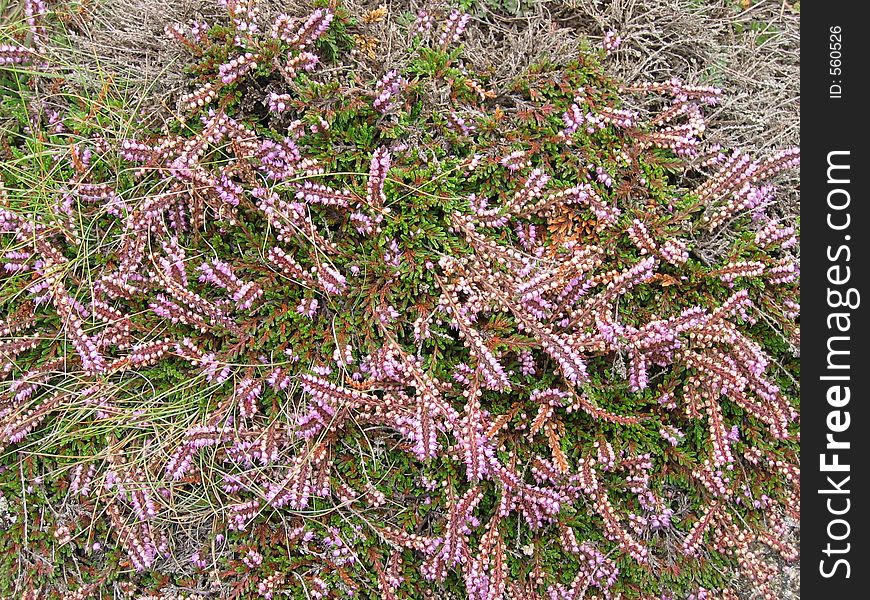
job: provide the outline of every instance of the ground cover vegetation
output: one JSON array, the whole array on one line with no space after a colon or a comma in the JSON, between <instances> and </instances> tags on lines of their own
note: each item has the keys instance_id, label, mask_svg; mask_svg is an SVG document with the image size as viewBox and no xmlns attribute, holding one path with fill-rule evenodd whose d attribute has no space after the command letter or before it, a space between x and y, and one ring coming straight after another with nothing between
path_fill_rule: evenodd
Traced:
<instances>
[{"instance_id":1,"label":"ground cover vegetation","mask_svg":"<svg viewBox=\"0 0 870 600\"><path fill-rule=\"evenodd\" d=\"M266 18L250 0L228 0L216 20L172 23L163 33L191 57L187 92L163 121L110 84L98 90L47 51L78 6L29 0L3 26L0 42L0 376L0 574L0 594L34 598L199 597L564 599L585 598L738 598L736 572L759 597L774 598L773 568L759 557L769 548L795 561L787 525L798 518L798 232L777 208L777 182L800 161L796 147L755 156L706 142L705 112L720 103L721 89L672 78L628 85L607 75L608 55L620 47L618 31L564 60L532 65L501 95L462 55L469 15L461 10L422 10L401 21L408 50L403 66L368 77L349 68L345 58L361 51L360 24L384 18L374 10L359 20L334 1Z\"/></svg>"}]
</instances>

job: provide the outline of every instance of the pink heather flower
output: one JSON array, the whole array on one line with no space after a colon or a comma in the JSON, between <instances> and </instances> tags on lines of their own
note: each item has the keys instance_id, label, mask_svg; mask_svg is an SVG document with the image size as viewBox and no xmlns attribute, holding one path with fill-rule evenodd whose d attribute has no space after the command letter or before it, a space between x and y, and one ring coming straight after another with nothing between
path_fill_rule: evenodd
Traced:
<instances>
[{"instance_id":1,"label":"pink heather flower","mask_svg":"<svg viewBox=\"0 0 870 600\"><path fill-rule=\"evenodd\" d=\"M620 37L615 30L610 30L605 33L603 40L603 48L609 53L615 52L620 46L622 41Z\"/></svg>"},{"instance_id":2,"label":"pink heather flower","mask_svg":"<svg viewBox=\"0 0 870 600\"><path fill-rule=\"evenodd\" d=\"M458 41L465 30L470 20L470 15L463 13L459 10L453 9L448 17L447 22L445 23L438 41L438 43L443 49L450 44Z\"/></svg>"},{"instance_id":3,"label":"pink heather flower","mask_svg":"<svg viewBox=\"0 0 870 600\"><path fill-rule=\"evenodd\" d=\"M533 252L538 244L538 232L537 228L533 223L526 226L517 225L515 229L516 234L522 248L528 252Z\"/></svg>"},{"instance_id":4,"label":"pink heather flower","mask_svg":"<svg viewBox=\"0 0 870 600\"><path fill-rule=\"evenodd\" d=\"M46 5L44 0L25 0L24 5L24 12L29 29L31 30L37 43L41 42L40 38L43 32L43 27L41 23L44 17L47 13Z\"/></svg>"},{"instance_id":5,"label":"pink heather flower","mask_svg":"<svg viewBox=\"0 0 870 600\"><path fill-rule=\"evenodd\" d=\"M203 569L207 567L207 561L197 552L192 555L190 559L192 564L198 568Z\"/></svg>"},{"instance_id":6,"label":"pink heather flower","mask_svg":"<svg viewBox=\"0 0 870 600\"><path fill-rule=\"evenodd\" d=\"M310 126L310 130L312 134L314 134L329 130L330 126L329 122L325 120L322 116L317 116L317 120L318 122Z\"/></svg>"},{"instance_id":7,"label":"pink heather flower","mask_svg":"<svg viewBox=\"0 0 870 600\"><path fill-rule=\"evenodd\" d=\"M597 450L597 463L601 466L602 470L608 471L614 469L616 466L616 454L611 444L605 441L603 445L597 441L593 445Z\"/></svg>"},{"instance_id":8,"label":"pink heather flower","mask_svg":"<svg viewBox=\"0 0 870 600\"><path fill-rule=\"evenodd\" d=\"M247 377L239 382L235 390L235 397L238 403L241 415L246 418L252 417L257 411L257 401L262 393L263 385L257 380Z\"/></svg>"},{"instance_id":9,"label":"pink heather flower","mask_svg":"<svg viewBox=\"0 0 870 600\"><path fill-rule=\"evenodd\" d=\"M675 427L671 426L663 426L659 431L659 433L663 439L667 440L672 446L677 446L680 442L684 436L681 430Z\"/></svg>"},{"instance_id":10,"label":"pink heather flower","mask_svg":"<svg viewBox=\"0 0 870 600\"><path fill-rule=\"evenodd\" d=\"M263 296L264 292L255 282L245 282L234 292L232 298L236 305L237 309L242 310L246 310L251 307L256 300Z\"/></svg>"},{"instance_id":11,"label":"pink heather flower","mask_svg":"<svg viewBox=\"0 0 870 600\"><path fill-rule=\"evenodd\" d=\"M242 559L245 565L252 569L256 568L263 562L263 557L260 553L253 549L249 549L248 551Z\"/></svg>"},{"instance_id":12,"label":"pink heather flower","mask_svg":"<svg viewBox=\"0 0 870 600\"><path fill-rule=\"evenodd\" d=\"M293 97L288 94L279 94L272 91L267 98L267 106L271 112L281 113L288 109Z\"/></svg>"},{"instance_id":13,"label":"pink heather flower","mask_svg":"<svg viewBox=\"0 0 870 600\"><path fill-rule=\"evenodd\" d=\"M390 323L400 316L400 313L390 304L382 304L375 308L375 315L382 324L386 325Z\"/></svg>"},{"instance_id":14,"label":"pink heather flower","mask_svg":"<svg viewBox=\"0 0 870 600\"><path fill-rule=\"evenodd\" d=\"M323 377L325 377L331 374L333 370L329 366L325 365L316 365L311 368L311 371Z\"/></svg>"},{"instance_id":15,"label":"pink heather flower","mask_svg":"<svg viewBox=\"0 0 870 600\"><path fill-rule=\"evenodd\" d=\"M337 529L329 528L328 535L323 538L322 542L333 562L338 565L350 564L357 559L351 549L341 537Z\"/></svg>"},{"instance_id":16,"label":"pink heather flower","mask_svg":"<svg viewBox=\"0 0 870 600\"><path fill-rule=\"evenodd\" d=\"M300 169L303 162L300 150L294 140L286 136L282 142L276 142L272 140L262 140L256 153L260 163L258 170L271 179L278 180L289 178Z\"/></svg>"},{"instance_id":17,"label":"pink heather flower","mask_svg":"<svg viewBox=\"0 0 870 600\"><path fill-rule=\"evenodd\" d=\"M215 260L210 263L204 262L196 269L201 273L198 280L203 283L210 283L221 288L233 291L241 287L242 283L233 273L229 264L219 260Z\"/></svg>"},{"instance_id":18,"label":"pink heather flower","mask_svg":"<svg viewBox=\"0 0 870 600\"><path fill-rule=\"evenodd\" d=\"M215 353L207 353L199 361L203 369L206 381L220 384L226 381L229 377L231 373L231 368L229 364L222 365L217 361Z\"/></svg>"},{"instance_id":19,"label":"pink heather flower","mask_svg":"<svg viewBox=\"0 0 870 600\"><path fill-rule=\"evenodd\" d=\"M369 178L367 185L367 191L366 202L370 205L376 207L382 207L386 201L386 196L384 192L384 186L391 163L391 158L389 150L384 147L377 149L373 155L370 164Z\"/></svg>"},{"instance_id":20,"label":"pink heather flower","mask_svg":"<svg viewBox=\"0 0 870 600\"><path fill-rule=\"evenodd\" d=\"M494 228L503 226L507 223L511 214L499 205L492 207L489 206L489 199L485 197L478 198L475 193L471 193L468 198L469 205L477 218L477 221L483 225Z\"/></svg>"},{"instance_id":21,"label":"pink heather flower","mask_svg":"<svg viewBox=\"0 0 870 600\"><path fill-rule=\"evenodd\" d=\"M783 302L785 309L784 316L785 314L786 318L792 320L797 318L800 314L800 305L799 303L789 299L785 299Z\"/></svg>"},{"instance_id":22,"label":"pink heather flower","mask_svg":"<svg viewBox=\"0 0 870 600\"><path fill-rule=\"evenodd\" d=\"M285 579L284 575L281 573L274 573L258 584L257 589L259 595L265 600L271 600L273 597L277 587L283 583Z\"/></svg>"},{"instance_id":23,"label":"pink heather flower","mask_svg":"<svg viewBox=\"0 0 870 600\"><path fill-rule=\"evenodd\" d=\"M208 41L207 36L210 26L207 22L199 21L191 21L189 25L189 32L196 42L200 44L204 44Z\"/></svg>"},{"instance_id":24,"label":"pink heather flower","mask_svg":"<svg viewBox=\"0 0 870 600\"><path fill-rule=\"evenodd\" d=\"M512 172L515 172L523 168L531 166L531 162L527 157L526 152L521 150L516 150L505 156L500 160L500 164L508 169Z\"/></svg>"},{"instance_id":25,"label":"pink heather flower","mask_svg":"<svg viewBox=\"0 0 870 600\"><path fill-rule=\"evenodd\" d=\"M302 50L309 46L314 44L326 31L334 18L334 14L328 9L316 9L309 17L302 27L292 36L281 35L280 31L278 36L294 48Z\"/></svg>"},{"instance_id":26,"label":"pink heather flower","mask_svg":"<svg viewBox=\"0 0 870 600\"><path fill-rule=\"evenodd\" d=\"M734 425L726 434L726 439L732 442L736 442L740 440L740 435L738 425Z\"/></svg>"},{"instance_id":27,"label":"pink heather flower","mask_svg":"<svg viewBox=\"0 0 870 600\"><path fill-rule=\"evenodd\" d=\"M18 273L26 271L31 267L25 263L32 255L30 252L24 251L7 251L4 256L7 261L2 268L8 273Z\"/></svg>"},{"instance_id":28,"label":"pink heather flower","mask_svg":"<svg viewBox=\"0 0 870 600\"><path fill-rule=\"evenodd\" d=\"M397 268L401 265L402 253L396 239L392 239L384 253L384 262L389 265Z\"/></svg>"},{"instance_id":29,"label":"pink heather flower","mask_svg":"<svg viewBox=\"0 0 870 600\"><path fill-rule=\"evenodd\" d=\"M757 261L734 261L729 263L717 272L718 277L724 282L729 283L733 282L735 279L743 277L756 277L764 273L765 269L764 263Z\"/></svg>"},{"instance_id":30,"label":"pink heather flower","mask_svg":"<svg viewBox=\"0 0 870 600\"><path fill-rule=\"evenodd\" d=\"M24 64L31 61L34 56L33 51L28 48L15 45L3 44L5 45L0 45L0 67L5 66Z\"/></svg>"},{"instance_id":31,"label":"pink heather flower","mask_svg":"<svg viewBox=\"0 0 870 600\"><path fill-rule=\"evenodd\" d=\"M517 213L523 213L526 206L540 198L551 177L538 168L534 168L529 174L522 187L517 190L507 205L510 211Z\"/></svg>"},{"instance_id":32,"label":"pink heather flower","mask_svg":"<svg viewBox=\"0 0 870 600\"><path fill-rule=\"evenodd\" d=\"M755 243L761 247L770 247L777 244L783 248L789 248L797 244L797 239L795 236L795 228L788 226L782 226L775 221L771 220L755 234Z\"/></svg>"},{"instance_id":33,"label":"pink heather flower","mask_svg":"<svg viewBox=\"0 0 870 600\"><path fill-rule=\"evenodd\" d=\"M373 102L373 107L380 112L385 114L390 112L399 106L398 100L393 97L400 93L407 83L405 79L399 75L397 70L391 70L384 75L377 83L375 89L375 99Z\"/></svg>"},{"instance_id":34,"label":"pink heather flower","mask_svg":"<svg viewBox=\"0 0 870 600\"><path fill-rule=\"evenodd\" d=\"M346 344L343 348L339 346L336 347L333 353L333 359L338 366L345 366L353 364L354 360L351 346Z\"/></svg>"},{"instance_id":35,"label":"pink heather flower","mask_svg":"<svg viewBox=\"0 0 870 600\"><path fill-rule=\"evenodd\" d=\"M319 305L319 301L315 298L308 299L303 299L298 306L296 310L299 314L312 318L317 312Z\"/></svg>"},{"instance_id":36,"label":"pink heather flower","mask_svg":"<svg viewBox=\"0 0 870 600\"><path fill-rule=\"evenodd\" d=\"M459 363L454 367L454 371L452 375L453 379L465 386L471 386L471 378L474 374L474 370L465 363Z\"/></svg>"},{"instance_id":37,"label":"pink heather flower","mask_svg":"<svg viewBox=\"0 0 870 600\"><path fill-rule=\"evenodd\" d=\"M256 21L259 11L257 6L255 0L221 0L221 4L226 7L236 29L240 33L247 33L252 34L258 32L258 27Z\"/></svg>"},{"instance_id":38,"label":"pink heather flower","mask_svg":"<svg viewBox=\"0 0 870 600\"><path fill-rule=\"evenodd\" d=\"M361 212L352 212L349 218L358 232L362 235L369 235L375 232L380 228L376 225L382 220L379 218L373 218Z\"/></svg>"},{"instance_id":39,"label":"pink heather flower","mask_svg":"<svg viewBox=\"0 0 870 600\"><path fill-rule=\"evenodd\" d=\"M675 238L671 238L664 242L659 250L660 255L665 261L674 265L679 266L685 263L689 257L688 249L686 243L681 240Z\"/></svg>"},{"instance_id":40,"label":"pink heather flower","mask_svg":"<svg viewBox=\"0 0 870 600\"><path fill-rule=\"evenodd\" d=\"M609 174L600 166L596 166L594 169L596 173L596 177L597 181L603 184L608 188L612 187L613 181Z\"/></svg>"},{"instance_id":41,"label":"pink heather flower","mask_svg":"<svg viewBox=\"0 0 870 600\"><path fill-rule=\"evenodd\" d=\"M324 580L316 576L312 578L310 591L311 597L315 600L322 600L327 597L329 590L328 585L325 580Z\"/></svg>"},{"instance_id":42,"label":"pink heather flower","mask_svg":"<svg viewBox=\"0 0 870 600\"><path fill-rule=\"evenodd\" d=\"M475 153L468 162L465 168L468 173L473 172L479 166L481 161L483 158L483 154Z\"/></svg>"},{"instance_id":43,"label":"pink heather flower","mask_svg":"<svg viewBox=\"0 0 870 600\"><path fill-rule=\"evenodd\" d=\"M323 265L316 269L317 279L319 285L326 293L336 295L342 295L347 289L347 285L346 278L340 273L327 265Z\"/></svg>"},{"instance_id":44,"label":"pink heather flower","mask_svg":"<svg viewBox=\"0 0 870 600\"><path fill-rule=\"evenodd\" d=\"M565 113L563 113L562 119L565 126L561 133L561 137L568 137L577 131L582 126L585 124L585 116L582 110L577 103L573 103Z\"/></svg>"},{"instance_id":45,"label":"pink heather flower","mask_svg":"<svg viewBox=\"0 0 870 600\"><path fill-rule=\"evenodd\" d=\"M435 19L429 12L424 9L420 9L417 14L415 21L412 28L412 32L422 35L426 35L431 31L435 23Z\"/></svg>"},{"instance_id":46,"label":"pink heather flower","mask_svg":"<svg viewBox=\"0 0 870 600\"><path fill-rule=\"evenodd\" d=\"M446 116L446 119L451 129L460 135L469 136L476 130L474 124L470 123L463 117L454 111L450 111Z\"/></svg>"},{"instance_id":47,"label":"pink heather flower","mask_svg":"<svg viewBox=\"0 0 870 600\"><path fill-rule=\"evenodd\" d=\"M280 367L275 367L267 378L267 382L274 390L279 391L287 388L291 382L289 375Z\"/></svg>"},{"instance_id":48,"label":"pink heather flower","mask_svg":"<svg viewBox=\"0 0 870 600\"><path fill-rule=\"evenodd\" d=\"M638 113L629 110L617 109L605 106L599 109L598 117L606 124L610 124L622 128L629 128L635 126L639 119Z\"/></svg>"},{"instance_id":49,"label":"pink heather flower","mask_svg":"<svg viewBox=\"0 0 870 600\"><path fill-rule=\"evenodd\" d=\"M527 350L522 350L519 355L521 366L521 374L525 376L534 376L536 373L536 366L534 357L531 351Z\"/></svg>"},{"instance_id":50,"label":"pink heather flower","mask_svg":"<svg viewBox=\"0 0 870 600\"><path fill-rule=\"evenodd\" d=\"M416 342L420 342L431 338L430 321L427 315L420 315L413 323L413 335Z\"/></svg>"},{"instance_id":51,"label":"pink heather flower","mask_svg":"<svg viewBox=\"0 0 870 600\"><path fill-rule=\"evenodd\" d=\"M309 52L301 52L295 56L291 55L286 64L286 70L291 77L296 76L300 71L311 72L316 68L320 61L318 56Z\"/></svg>"},{"instance_id":52,"label":"pink heather flower","mask_svg":"<svg viewBox=\"0 0 870 600\"><path fill-rule=\"evenodd\" d=\"M230 84L234 82L241 76L257 67L258 56L249 52L231 59L228 63L221 64L218 69L219 75L223 84Z\"/></svg>"}]
</instances>

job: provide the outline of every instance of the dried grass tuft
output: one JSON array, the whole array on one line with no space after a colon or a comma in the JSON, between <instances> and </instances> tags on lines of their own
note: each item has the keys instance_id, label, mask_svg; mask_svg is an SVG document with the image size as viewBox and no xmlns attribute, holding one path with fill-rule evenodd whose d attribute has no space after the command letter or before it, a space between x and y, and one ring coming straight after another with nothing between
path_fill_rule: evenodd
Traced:
<instances>
[{"instance_id":1,"label":"dried grass tuft","mask_svg":"<svg viewBox=\"0 0 870 600\"><path fill-rule=\"evenodd\" d=\"M473 19L464 40L469 67L490 73L496 92L530 65L542 61L564 62L575 55L584 37L596 46L607 29L616 29L624 41L619 50L608 58L612 71L629 82L658 81L675 76L697 83L717 85L725 91L722 104L709 116L721 144L761 152L799 143L799 15L779 0L761 0L742 10L736 0L612 0L539 0L526 3L517 17L495 11L483 0L472 9ZM115 79L129 82L130 93L144 95L146 110L171 109L174 97L185 90L184 68L192 58L164 37L165 24L199 19L212 22L222 13L215 0L103 0L71 18L71 55L63 57L66 62L95 67L80 72L110 72ZM357 55L362 78L402 66L407 61L407 32L396 26L394 16L403 15L410 20L423 5L430 10L446 9L451 3L401 0L348 0L342 5L358 19L382 6L386 8L387 19L360 24L358 33L375 42L376 56ZM264 20L279 12L305 14L308 2L260 2Z\"/></svg>"}]
</instances>

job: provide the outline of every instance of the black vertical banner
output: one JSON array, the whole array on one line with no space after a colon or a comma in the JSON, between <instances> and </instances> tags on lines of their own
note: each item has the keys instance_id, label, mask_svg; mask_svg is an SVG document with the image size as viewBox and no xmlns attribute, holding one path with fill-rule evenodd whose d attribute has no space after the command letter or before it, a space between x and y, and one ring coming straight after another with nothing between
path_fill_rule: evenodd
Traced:
<instances>
[{"instance_id":1,"label":"black vertical banner","mask_svg":"<svg viewBox=\"0 0 870 600\"><path fill-rule=\"evenodd\" d=\"M867 107L866 83L870 62L870 34L862 16L864 3L841 0L826 2L804 2L801 8L801 291L801 374L801 452L802 474L801 572L802 596L808 600L827 598L845 600L870 598L870 542L867 513L870 508L870 415L867 408L870 389L870 355L866 326L870 300L870 218L865 206L870 168L866 144L867 116L860 113Z\"/></svg>"}]
</instances>

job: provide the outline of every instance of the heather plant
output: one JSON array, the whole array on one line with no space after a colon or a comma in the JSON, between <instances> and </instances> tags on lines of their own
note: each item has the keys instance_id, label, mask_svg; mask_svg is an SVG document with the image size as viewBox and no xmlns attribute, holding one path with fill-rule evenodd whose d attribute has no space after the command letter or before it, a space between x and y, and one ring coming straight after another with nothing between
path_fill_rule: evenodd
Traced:
<instances>
[{"instance_id":1,"label":"heather plant","mask_svg":"<svg viewBox=\"0 0 870 600\"><path fill-rule=\"evenodd\" d=\"M497 96L461 56L470 16L458 10L420 12L407 27L407 59L368 78L349 63L358 24L337 4L265 20L252 0L227 0L222 21L177 23L164 32L194 58L189 90L161 129L138 121L135 109L107 91L94 97L42 52L46 8L28 0L26 18L0 49L3 119L0 220L3 260L0 333L0 436L4 465L0 489L18 509L0 569L23 574L10 590L40 597L107 597L116 588L148 598L183 588L222 597L551 599L600 598L737 598L732 572L741 571L762 597L773 598L771 569L758 560L765 547L795 560L785 533L799 511L795 356L799 345L797 231L776 212L776 177L799 164L797 148L757 158L705 142L705 108L717 104L722 90L673 79L626 87L605 75L606 55L620 46L617 32L607 32L605 48L584 50L566 65L539 64L516 81L510 96Z\"/></svg>"}]
</instances>

